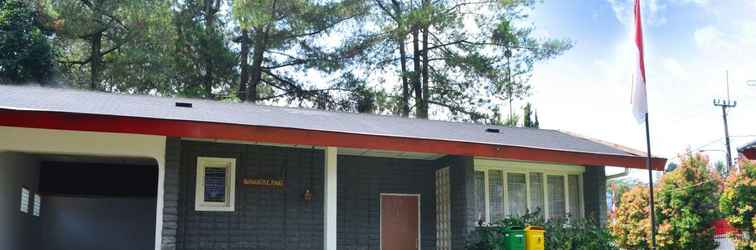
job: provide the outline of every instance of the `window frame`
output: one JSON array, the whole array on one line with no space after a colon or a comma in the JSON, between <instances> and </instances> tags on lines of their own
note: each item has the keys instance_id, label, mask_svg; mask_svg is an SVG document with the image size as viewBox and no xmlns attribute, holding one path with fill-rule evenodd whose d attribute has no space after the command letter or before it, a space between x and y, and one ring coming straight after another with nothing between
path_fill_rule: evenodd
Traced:
<instances>
[{"instance_id":1,"label":"window frame","mask_svg":"<svg viewBox=\"0 0 756 250\"><path fill-rule=\"evenodd\" d=\"M32 194L30 189L25 186L22 186L20 192L20 199L19 210L20 212L25 214L29 214L30 201Z\"/></svg>"},{"instance_id":2,"label":"window frame","mask_svg":"<svg viewBox=\"0 0 756 250\"><path fill-rule=\"evenodd\" d=\"M40 217L41 211L41 204L42 200L41 199L41 195L37 193L36 193L33 195L32 210L31 214L36 217Z\"/></svg>"},{"instance_id":3,"label":"window frame","mask_svg":"<svg viewBox=\"0 0 756 250\"><path fill-rule=\"evenodd\" d=\"M235 209L235 198L236 176L236 158L204 157L197 157L195 195L195 211L206 211L229 212L233 212ZM223 202L211 202L205 201L205 169L209 167L216 168L225 168L226 173L225 180L225 194L226 200Z\"/></svg>"},{"instance_id":4,"label":"window frame","mask_svg":"<svg viewBox=\"0 0 756 250\"><path fill-rule=\"evenodd\" d=\"M580 200L578 204L579 213L577 215L583 218L585 213L583 196L583 175L585 171L585 166L542 163L486 159L475 158L474 161L474 171L482 171L484 174L484 199L485 223L491 223L490 202L489 177L489 170L498 170L502 171L503 183L503 205L505 208L505 216L510 216L509 205L508 182L507 177L509 173L525 174L526 178L526 205L529 211L533 209L530 198L531 194L530 185L531 173L540 174L542 182L544 203L543 214L545 219L550 219L549 213L548 186L548 175L559 175L564 177L565 213L572 214L570 210L569 189L569 175L578 175L578 191Z\"/></svg>"}]
</instances>

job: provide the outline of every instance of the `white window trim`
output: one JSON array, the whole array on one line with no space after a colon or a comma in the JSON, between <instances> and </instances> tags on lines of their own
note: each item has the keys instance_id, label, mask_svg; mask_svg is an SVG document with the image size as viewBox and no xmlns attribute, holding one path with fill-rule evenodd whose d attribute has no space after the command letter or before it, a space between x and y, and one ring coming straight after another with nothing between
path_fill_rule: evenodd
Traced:
<instances>
[{"instance_id":1,"label":"white window trim","mask_svg":"<svg viewBox=\"0 0 756 250\"><path fill-rule=\"evenodd\" d=\"M504 198L503 203L505 216L509 216L509 206L507 180L507 173L526 173L526 186L527 206L529 210L533 210L530 201L530 173L540 173L542 178L544 205L543 213L545 219L549 219L548 179L548 175L560 175L564 177L565 212L570 214L569 201L569 191L568 189L569 175L578 175L580 198L580 203L579 205L581 217L584 215L582 190L583 186L582 181L585 170L584 166L543 163L542 163L476 158L474 161L474 171L484 171L484 188L485 212L486 214L485 223L491 223L490 199L488 170L502 170Z\"/></svg>"},{"instance_id":2,"label":"white window trim","mask_svg":"<svg viewBox=\"0 0 756 250\"><path fill-rule=\"evenodd\" d=\"M195 211L213 211L232 212L235 208L235 197L236 175L235 164L236 166L236 159L232 158L202 157L198 157L197 160L195 198ZM208 202L204 201L205 182L204 184L205 170L208 167L221 167L226 168L226 202Z\"/></svg>"}]
</instances>

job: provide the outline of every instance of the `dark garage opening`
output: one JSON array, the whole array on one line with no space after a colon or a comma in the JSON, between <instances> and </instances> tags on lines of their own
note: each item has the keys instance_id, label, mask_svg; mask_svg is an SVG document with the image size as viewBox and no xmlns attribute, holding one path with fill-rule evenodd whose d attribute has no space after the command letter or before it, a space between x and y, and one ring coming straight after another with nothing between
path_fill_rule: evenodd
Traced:
<instances>
[{"instance_id":1,"label":"dark garage opening","mask_svg":"<svg viewBox=\"0 0 756 250\"><path fill-rule=\"evenodd\" d=\"M41 215L39 219L41 240L37 249L50 250L76 249L81 250L110 250L153 249L155 240L156 207L158 168L154 160L136 159L123 159L44 156L40 158L39 193L42 197Z\"/></svg>"}]
</instances>

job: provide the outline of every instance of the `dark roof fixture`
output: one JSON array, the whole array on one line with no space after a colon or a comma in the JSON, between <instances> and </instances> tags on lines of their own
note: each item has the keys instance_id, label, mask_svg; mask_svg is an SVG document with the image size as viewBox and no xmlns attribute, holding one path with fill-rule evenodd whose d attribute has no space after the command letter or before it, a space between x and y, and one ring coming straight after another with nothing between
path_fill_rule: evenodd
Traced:
<instances>
[{"instance_id":1,"label":"dark roof fixture","mask_svg":"<svg viewBox=\"0 0 756 250\"><path fill-rule=\"evenodd\" d=\"M485 131L489 133L500 133L500 129L496 128L487 128Z\"/></svg>"},{"instance_id":2,"label":"dark roof fixture","mask_svg":"<svg viewBox=\"0 0 756 250\"><path fill-rule=\"evenodd\" d=\"M192 103L186 102L175 102L175 106L177 107L192 108Z\"/></svg>"}]
</instances>

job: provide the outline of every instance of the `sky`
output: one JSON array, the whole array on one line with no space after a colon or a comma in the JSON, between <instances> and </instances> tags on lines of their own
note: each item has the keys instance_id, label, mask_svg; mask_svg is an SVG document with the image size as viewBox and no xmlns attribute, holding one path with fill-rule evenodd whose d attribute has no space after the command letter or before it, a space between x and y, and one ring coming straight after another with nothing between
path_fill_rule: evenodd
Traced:
<instances>
[{"instance_id":1,"label":"sky","mask_svg":"<svg viewBox=\"0 0 756 250\"><path fill-rule=\"evenodd\" d=\"M756 139L756 86L748 86L747 81L756 79L756 0L647 0L642 2L646 55L646 71L652 154L679 161L678 155L689 149L707 154L713 162L725 160L724 129L721 109L712 104L714 98L727 98L726 76L729 72L730 99L737 101L737 106L728 111L729 130L734 157L736 148ZM535 7L530 19L540 36L571 39L575 47L555 59L536 65L532 80L533 94L524 100L535 104L542 128L564 130L646 151L644 124L636 121L632 114L630 99L635 62L631 29L632 25L632 0L546 0ZM630 177L643 181L647 179L647 173L641 170L632 170Z\"/></svg>"}]
</instances>

